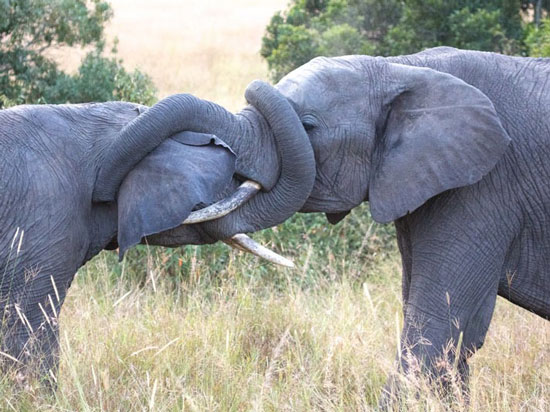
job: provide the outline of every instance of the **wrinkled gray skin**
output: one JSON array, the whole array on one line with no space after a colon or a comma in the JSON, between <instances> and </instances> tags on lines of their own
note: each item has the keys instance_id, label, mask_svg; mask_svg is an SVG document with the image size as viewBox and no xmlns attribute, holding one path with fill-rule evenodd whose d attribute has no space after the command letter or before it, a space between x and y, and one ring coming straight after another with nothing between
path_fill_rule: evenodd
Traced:
<instances>
[{"instance_id":1,"label":"wrinkled gray skin","mask_svg":"<svg viewBox=\"0 0 550 412\"><path fill-rule=\"evenodd\" d=\"M0 223L0 280L1 350L25 365L32 364L43 375L50 376L56 372L58 345L57 317L69 286L77 269L103 249L120 247L121 252L141 241L156 245L170 246L211 243L237 233L253 231L280 223L302 207L313 186L315 171L314 157L309 140L298 118L288 102L272 86L254 81L247 90L246 97L251 104L235 116L212 103L187 95L171 96L150 108L128 103L116 102L84 105L22 106L0 111ZM265 189L234 212L220 219L202 224L186 226L179 225L193 209L203 207L231 193L243 179L254 179Z\"/></svg>"},{"instance_id":2,"label":"wrinkled gray skin","mask_svg":"<svg viewBox=\"0 0 550 412\"><path fill-rule=\"evenodd\" d=\"M436 48L413 55L388 58L353 56L337 58L317 58L290 73L276 87L292 104L304 124L315 152L317 175L314 188L302 211L325 212L334 224L362 201L369 201L373 218L380 223L395 221L403 266L403 291L404 324L400 357L403 370L409 370L407 350L424 365L425 371L441 378L445 371L437 361L449 342L456 344L463 333L459 364L464 381L468 376L467 358L483 344L498 295L547 319L550 313L550 59L521 58L448 48Z\"/></svg>"}]
</instances>

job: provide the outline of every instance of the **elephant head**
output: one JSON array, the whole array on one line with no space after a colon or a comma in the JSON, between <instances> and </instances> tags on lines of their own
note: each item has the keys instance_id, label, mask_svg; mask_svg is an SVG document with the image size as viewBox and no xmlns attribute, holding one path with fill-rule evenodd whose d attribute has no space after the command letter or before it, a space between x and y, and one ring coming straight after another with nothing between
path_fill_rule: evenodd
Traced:
<instances>
[{"instance_id":1,"label":"elephant head","mask_svg":"<svg viewBox=\"0 0 550 412\"><path fill-rule=\"evenodd\" d=\"M309 140L296 114L286 99L270 85L256 80L249 86L245 95L250 105L235 116L216 104L187 95L175 95L161 101L149 109L142 108L142 113L124 127L113 141L103 149L93 193L93 202L118 202L118 240L121 256L128 247L147 237L148 243L162 245L200 244L229 239L235 234L255 231L281 223L302 207L312 188L315 174L314 156ZM234 191L243 180L250 180L230 199L221 202L230 208L224 212L199 211L188 218L197 224L181 225L193 210L209 204ZM237 237L234 241L246 247Z\"/></svg>"},{"instance_id":2,"label":"elephant head","mask_svg":"<svg viewBox=\"0 0 550 412\"><path fill-rule=\"evenodd\" d=\"M301 212L325 212L332 224L346 216L348 211L368 199L373 219L383 223L393 221L419 207L430 198L446 190L475 183L491 170L506 149L510 140L500 121L490 100L476 88L451 75L430 69L392 63L383 58L363 56L348 56L337 58L317 58L290 73L275 86L289 101L299 116L313 146L316 162L316 177L313 189Z\"/></svg>"}]
</instances>

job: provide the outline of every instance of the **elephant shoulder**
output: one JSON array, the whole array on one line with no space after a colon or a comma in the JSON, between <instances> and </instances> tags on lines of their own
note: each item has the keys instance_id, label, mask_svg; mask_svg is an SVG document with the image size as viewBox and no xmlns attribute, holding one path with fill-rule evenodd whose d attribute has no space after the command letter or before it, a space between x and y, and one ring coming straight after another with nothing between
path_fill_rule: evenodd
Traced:
<instances>
[{"instance_id":1,"label":"elephant shoulder","mask_svg":"<svg viewBox=\"0 0 550 412\"><path fill-rule=\"evenodd\" d=\"M28 196L41 199L70 193L74 196L83 191L90 190L88 179L95 170L94 166L98 159L101 147L109 145L127 123L139 115L143 106L122 102L109 102L105 103L54 105L23 105L0 111L0 146L3 155L2 176L8 192L27 191Z\"/></svg>"}]
</instances>

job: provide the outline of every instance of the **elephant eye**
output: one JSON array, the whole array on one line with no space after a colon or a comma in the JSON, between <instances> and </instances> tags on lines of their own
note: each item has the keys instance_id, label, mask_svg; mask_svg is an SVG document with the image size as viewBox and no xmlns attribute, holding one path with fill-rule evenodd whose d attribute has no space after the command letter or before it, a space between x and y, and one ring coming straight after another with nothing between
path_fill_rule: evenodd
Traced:
<instances>
[{"instance_id":1,"label":"elephant eye","mask_svg":"<svg viewBox=\"0 0 550 412\"><path fill-rule=\"evenodd\" d=\"M313 124L305 122L302 122L302 124L304 128L306 131L307 132L312 130L315 126Z\"/></svg>"},{"instance_id":2,"label":"elephant eye","mask_svg":"<svg viewBox=\"0 0 550 412\"><path fill-rule=\"evenodd\" d=\"M305 116L301 119L303 127L306 131L307 132L308 132L315 128L315 121L312 116Z\"/></svg>"}]
</instances>

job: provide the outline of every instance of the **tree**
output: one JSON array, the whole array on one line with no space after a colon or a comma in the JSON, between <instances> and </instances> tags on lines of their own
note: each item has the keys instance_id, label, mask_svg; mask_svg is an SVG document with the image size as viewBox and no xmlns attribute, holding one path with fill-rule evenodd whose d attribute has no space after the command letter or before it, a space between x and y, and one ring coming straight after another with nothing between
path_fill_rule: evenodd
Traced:
<instances>
[{"instance_id":1,"label":"tree","mask_svg":"<svg viewBox=\"0 0 550 412\"><path fill-rule=\"evenodd\" d=\"M150 105L155 99L155 90L149 77L137 70L130 73L125 70L120 59L116 58L116 50L111 51L110 55L104 56L104 38L103 27L113 14L108 2L100 0L0 0L0 107L26 103L75 103L91 101L127 100ZM76 74L70 75L62 71L54 60L46 55L49 49L62 46L79 47L88 47L92 49L84 58Z\"/></svg>"},{"instance_id":2,"label":"tree","mask_svg":"<svg viewBox=\"0 0 550 412\"><path fill-rule=\"evenodd\" d=\"M550 9L550 0L520 0L522 10L527 11L531 6L533 9L533 21L537 27L540 26L543 12L544 11L548 12Z\"/></svg>"},{"instance_id":3,"label":"tree","mask_svg":"<svg viewBox=\"0 0 550 412\"><path fill-rule=\"evenodd\" d=\"M286 13L276 13L267 27L262 42L261 54L267 61L273 79L278 80L286 73L316 56L367 53L375 52L377 44L383 39L390 27L398 21L402 4L397 0L389 0L382 2L375 0L294 0Z\"/></svg>"},{"instance_id":4,"label":"tree","mask_svg":"<svg viewBox=\"0 0 550 412\"><path fill-rule=\"evenodd\" d=\"M399 23L389 31L381 48L382 54L409 54L431 47L444 45L467 49L481 50L512 54L521 52L521 42L523 35L521 10L520 6L516 0L489 0L485 1L473 0L407 0L405 4Z\"/></svg>"},{"instance_id":5,"label":"tree","mask_svg":"<svg viewBox=\"0 0 550 412\"><path fill-rule=\"evenodd\" d=\"M361 54L396 55L413 53L431 47L444 45L467 49L494 51L509 54L525 54L526 48L524 43L526 10L534 8L538 5L542 12L550 8L550 0L428 0L390 0L382 2L374 0L293 0L285 13L277 13L267 27L262 42L261 54L267 61L273 80L277 81L286 73L318 55L330 56L348 54Z\"/></svg>"}]
</instances>

